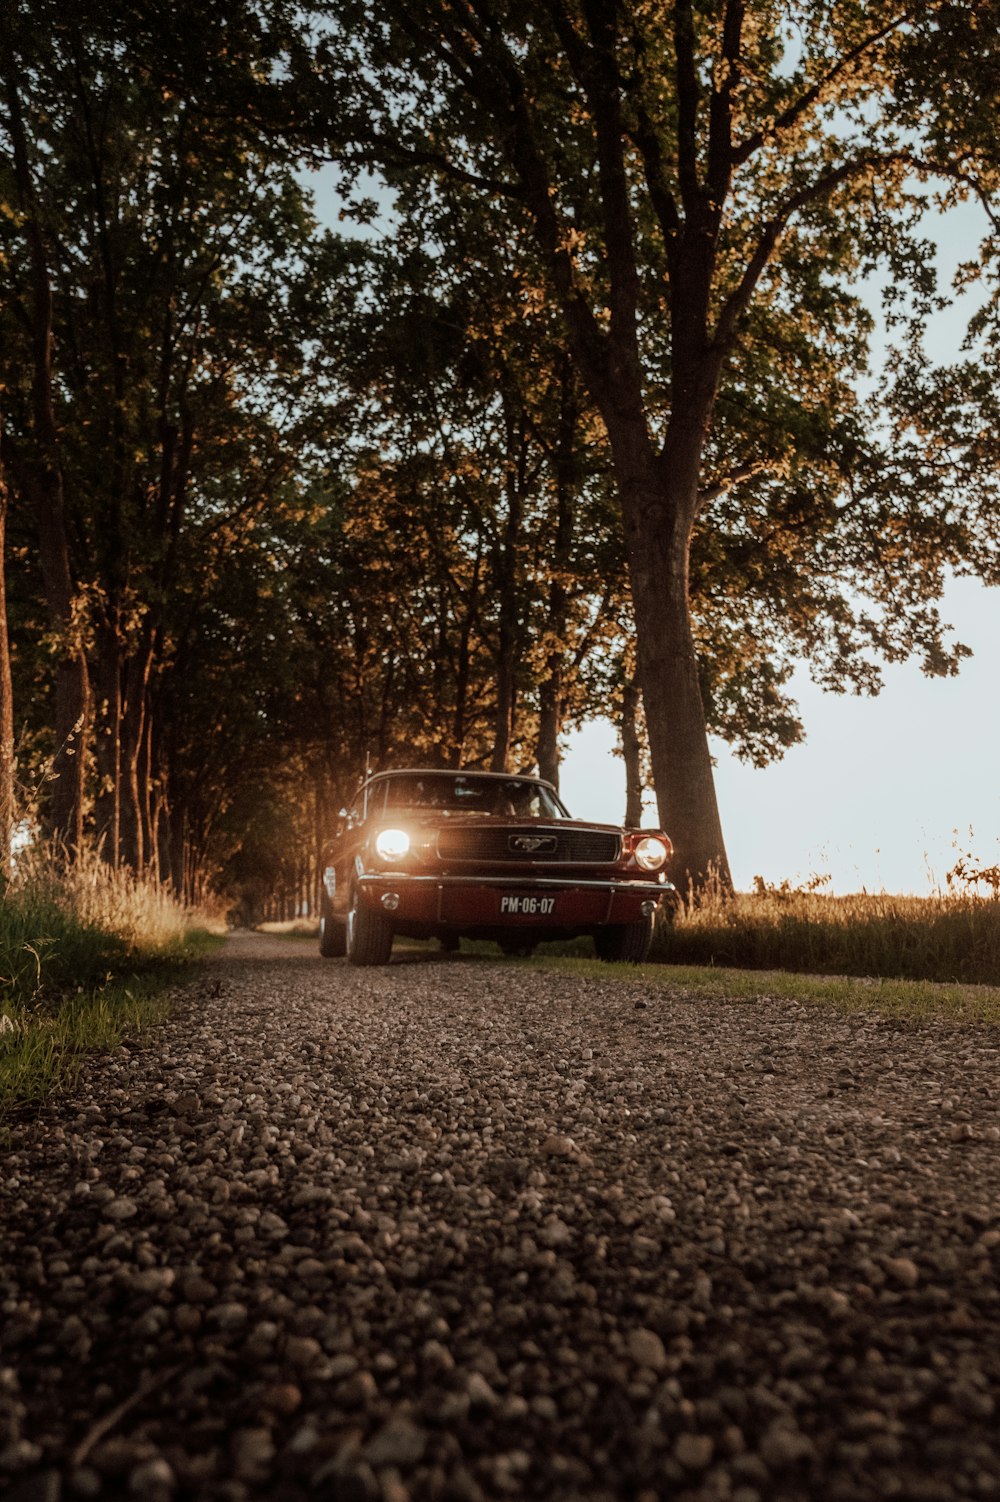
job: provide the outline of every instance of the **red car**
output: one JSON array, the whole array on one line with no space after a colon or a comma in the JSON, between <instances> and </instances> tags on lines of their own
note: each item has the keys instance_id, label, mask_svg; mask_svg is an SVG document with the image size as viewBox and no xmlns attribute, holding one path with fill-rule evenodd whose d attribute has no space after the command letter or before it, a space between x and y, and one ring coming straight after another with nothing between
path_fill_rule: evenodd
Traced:
<instances>
[{"instance_id":1,"label":"red car","mask_svg":"<svg viewBox=\"0 0 1000 1502\"><path fill-rule=\"evenodd\" d=\"M662 830L638 831L571 819L551 784L532 777L480 772L412 769L378 773L365 781L343 818L325 875L319 952L326 957L346 956L354 965L381 965L389 962L394 935L439 939L445 949L456 949L460 937L496 940L505 954L528 954L541 941L591 934L601 959L639 964L648 956L655 910L666 892L674 894L664 872L673 847Z\"/></svg>"}]
</instances>

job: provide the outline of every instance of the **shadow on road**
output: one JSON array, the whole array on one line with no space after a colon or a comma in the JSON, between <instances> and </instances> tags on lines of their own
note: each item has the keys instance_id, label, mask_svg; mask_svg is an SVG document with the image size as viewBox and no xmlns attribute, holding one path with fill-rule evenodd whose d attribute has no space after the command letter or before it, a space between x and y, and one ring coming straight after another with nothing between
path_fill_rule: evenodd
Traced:
<instances>
[{"instance_id":1,"label":"shadow on road","mask_svg":"<svg viewBox=\"0 0 1000 1502\"><path fill-rule=\"evenodd\" d=\"M223 961L250 960L284 965L290 961L309 961L325 967L346 966L345 959L325 959L318 953L318 941L315 936L298 934L264 934L245 929L232 930L218 955ZM499 962L504 958L499 951L495 953L444 952L435 941L423 942L396 939L390 963L394 967L404 965L463 965Z\"/></svg>"}]
</instances>

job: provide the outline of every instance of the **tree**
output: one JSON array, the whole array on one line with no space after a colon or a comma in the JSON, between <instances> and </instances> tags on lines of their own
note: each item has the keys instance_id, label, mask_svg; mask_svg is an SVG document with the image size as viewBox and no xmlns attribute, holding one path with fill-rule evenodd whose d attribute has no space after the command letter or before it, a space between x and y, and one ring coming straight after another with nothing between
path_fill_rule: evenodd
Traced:
<instances>
[{"instance_id":1,"label":"tree","mask_svg":"<svg viewBox=\"0 0 1000 1502\"><path fill-rule=\"evenodd\" d=\"M393 619L388 631L399 678L424 708L428 734L425 753L448 764L477 763L486 705L492 717L492 741L485 762L498 768L539 766L557 781L561 729L597 702L588 700L580 668L594 642L610 630L609 598L625 586L607 492L606 459L550 312L527 313L507 248L482 225L441 202L431 218L419 194L397 198L395 231L387 245L372 245L358 271L357 308L340 335L340 375L354 390L354 496L343 516L357 543L377 551L380 577L394 589ZM377 579L368 598L379 599Z\"/></svg>"},{"instance_id":2,"label":"tree","mask_svg":"<svg viewBox=\"0 0 1000 1502\"><path fill-rule=\"evenodd\" d=\"M868 320L850 285L883 252L926 286L926 254L908 231L925 206L921 181L930 171L969 171L896 109L894 90L908 63L915 14L893 3L746 7L738 0L651 5L609 0L551 0L533 7L507 0L378 0L372 5L312 5L330 26L312 61L316 134L326 133L348 165L376 164L393 180L416 170L427 180L463 185L541 265L547 295L561 311L576 370L606 429L618 491L636 622L638 663L661 819L676 838L680 873L699 884L712 868L729 881L706 734L707 717L692 609L716 548L699 540L713 525L724 544L717 502L725 500L735 530L752 533L764 574L780 547L752 514L777 508L780 537L819 538L821 556L860 499L878 453L877 436L854 415L851 385L865 359ZM878 643L880 622L850 608L847 582L816 603L834 613L826 636L842 664L853 636ZM885 603L888 632L911 605L941 667L953 665L923 594ZM825 634L807 623L812 582L822 573L813 553L811 572L793 580L801 638ZM824 433L835 441L820 463L825 493L813 509L809 501L810 457ZM933 5L920 12L920 28L933 33L943 9ZM771 671L773 707L780 723L782 670ZM877 548L863 559L867 578L878 577ZM884 520L870 490L865 524ZM863 483L849 489L855 462Z\"/></svg>"},{"instance_id":3,"label":"tree","mask_svg":"<svg viewBox=\"0 0 1000 1502\"><path fill-rule=\"evenodd\" d=\"M326 253L291 169L213 105L174 93L158 74L156 40L143 30L143 6L111 16L105 7L43 5L46 24L22 7L5 12L3 63L6 111L0 125L11 152L0 170L11 209L0 221L9 469L15 501L32 508L59 662L56 675L55 777L49 822L70 845L79 845L85 813L108 861L155 874L166 866L169 790L160 752L159 699L170 673L181 586L195 544L225 566L212 539L253 524L257 513L281 495L282 481L322 421L324 352L308 347L315 334L313 270ZM255 63L244 57L243 83L250 88ZM92 754L94 782L84 782Z\"/></svg>"},{"instance_id":4,"label":"tree","mask_svg":"<svg viewBox=\"0 0 1000 1502\"><path fill-rule=\"evenodd\" d=\"M7 430L7 453L10 467L34 514L38 531L40 559L57 658L50 828L57 842L71 852L79 849L83 835L85 748L90 704L90 688L78 594L71 571L58 421L56 417L53 368L54 317L51 263L24 117L23 87L15 28L22 17L6 11L0 21L0 76L6 109L6 133L10 146L9 188L17 210L14 220L23 266L23 296L15 306L27 345L24 380L8 384L14 396L24 386L26 413L20 442Z\"/></svg>"},{"instance_id":5,"label":"tree","mask_svg":"<svg viewBox=\"0 0 1000 1502\"><path fill-rule=\"evenodd\" d=\"M12 842L16 818L15 795L15 751L13 697L6 585L6 534L8 503L8 493L4 472L3 416L0 412L0 890L9 873Z\"/></svg>"}]
</instances>

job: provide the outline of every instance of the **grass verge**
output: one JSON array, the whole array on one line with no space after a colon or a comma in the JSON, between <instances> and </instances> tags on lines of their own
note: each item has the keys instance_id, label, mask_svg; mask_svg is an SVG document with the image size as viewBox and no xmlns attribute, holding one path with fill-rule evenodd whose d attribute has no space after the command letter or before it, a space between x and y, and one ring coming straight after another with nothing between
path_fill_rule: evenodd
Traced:
<instances>
[{"instance_id":1,"label":"grass verge","mask_svg":"<svg viewBox=\"0 0 1000 1502\"><path fill-rule=\"evenodd\" d=\"M718 896L681 909L674 925L658 929L652 957L673 965L696 965L963 984L1000 986L1000 901L971 893L941 894L925 898L863 893L839 898L783 885L777 888L761 885L755 893Z\"/></svg>"},{"instance_id":2,"label":"grass verge","mask_svg":"<svg viewBox=\"0 0 1000 1502\"><path fill-rule=\"evenodd\" d=\"M202 956L217 938L156 887L83 861L71 872L57 875L39 860L0 895L0 1115L41 1101L57 1086L71 1081L86 1053L111 1047L163 1017L167 1009L167 991L191 961Z\"/></svg>"},{"instance_id":3,"label":"grass verge","mask_svg":"<svg viewBox=\"0 0 1000 1502\"><path fill-rule=\"evenodd\" d=\"M318 939L319 931L319 918L300 918L291 920L277 921L265 921L255 926L255 932L275 937L300 939L305 938Z\"/></svg>"},{"instance_id":4,"label":"grass verge","mask_svg":"<svg viewBox=\"0 0 1000 1502\"><path fill-rule=\"evenodd\" d=\"M686 996L753 1001L780 999L829 1007L844 1013L873 1012L886 1017L909 1021L943 1020L958 1023L1000 1024L1000 987L897 980L796 974L785 971L754 971L730 968L701 968L653 963L640 966L608 965L595 959L540 955L522 963L549 970L631 984Z\"/></svg>"}]
</instances>

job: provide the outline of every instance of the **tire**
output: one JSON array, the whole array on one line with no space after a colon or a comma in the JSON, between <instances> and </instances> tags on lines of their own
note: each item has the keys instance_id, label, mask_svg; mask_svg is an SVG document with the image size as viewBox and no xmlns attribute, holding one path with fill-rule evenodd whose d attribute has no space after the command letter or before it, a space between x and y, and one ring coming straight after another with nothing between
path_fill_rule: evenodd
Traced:
<instances>
[{"instance_id":1,"label":"tire","mask_svg":"<svg viewBox=\"0 0 1000 1502\"><path fill-rule=\"evenodd\" d=\"M360 900L355 889L352 893L346 928L346 954L349 963L356 966L380 966L388 963L391 956L393 933L388 921Z\"/></svg>"},{"instance_id":2,"label":"tire","mask_svg":"<svg viewBox=\"0 0 1000 1502\"><path fill-rule=\"evenodd\" d=\"M653 921L651 917L630 924L606 926L595 931L594 939L597 955L602 961L610 963L643 964L648 957L653 935Z\"/></svg>"}]
</instances>

